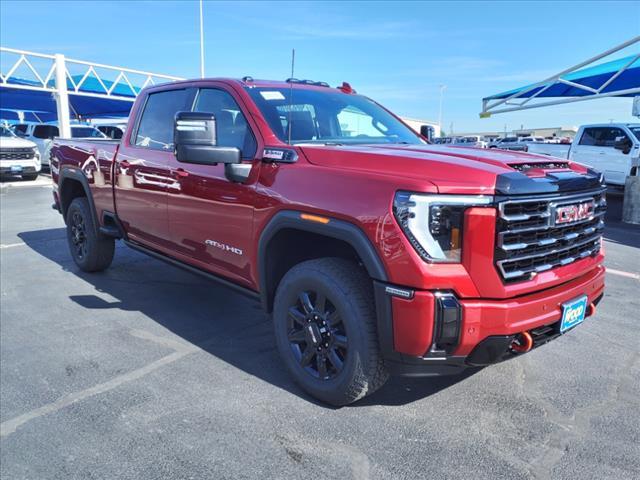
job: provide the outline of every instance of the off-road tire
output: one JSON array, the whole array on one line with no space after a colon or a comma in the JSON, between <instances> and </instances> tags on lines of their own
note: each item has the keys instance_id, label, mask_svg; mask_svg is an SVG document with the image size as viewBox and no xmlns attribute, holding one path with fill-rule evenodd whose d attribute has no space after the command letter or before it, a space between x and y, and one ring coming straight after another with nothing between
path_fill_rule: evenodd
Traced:
<instances>
[{"instance_id":1,"label":"off-road tire","mask_svg":"<svg viewBox=\"0 0 640 480\"><path fill-rule=\"evenodd\" d=\"M354 262L338 258L323 258L303 262L293 267L281 280L275 296L273 317L277 347L286 366L300 387L319 400L337 406L350 404L374 392L384 384L388 377L379 348L377 335L375 306L372 282L364 270ZM333 378L320 378L313 375L301 365L301 354L296 352L294 344L290 341L291 329L290 309L298 301L300 293L315 290L323 293L328 301L339 314L348 342L341 370L335 372ZM299 324L294 322L293 329Z\"/></svg>"},{"instance_id":2,"label":"off-road tire","mask_svg":"<svg viewBox=\"0 0 640 480\"><path fill-rule=\"evenodd\" d=\"M68 246L74 261L81 270L87 272L95 272L104 270L112 264L115 248L115 239L100 234L95 225L88 200L84 197L78 197L73 200L68 208L66 217Z\"/></svg>"}]
</instances>

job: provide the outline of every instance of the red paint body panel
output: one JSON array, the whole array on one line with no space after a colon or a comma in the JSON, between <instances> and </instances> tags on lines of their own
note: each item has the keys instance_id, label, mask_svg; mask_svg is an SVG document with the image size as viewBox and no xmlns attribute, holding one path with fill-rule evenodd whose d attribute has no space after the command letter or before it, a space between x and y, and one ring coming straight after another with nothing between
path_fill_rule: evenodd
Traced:
<instances>
[{"instance_id":1,"label":"red paint body panel","mask_svg":"<svg viewBox=\"0 0 640 480\"><path fill-rule=\"evenodd\" d=\"M349 222L364 232L384 265L389 283L416 290L413 300L392 298L394 349L410 356L422 356L433 342L434 290L452 291L459 298L464 314L461 342L455 355L466 355L486 336L511 334L558 320L560 303L587 292L590 302L603 292L603 254L541 273L530 280L509 284L502 281L494 264L496 208L478 207L466 211L463 233L463 256L461 264L438 264L423 261L396 222L392 209L393 198L398 190L434 194L494 194L498 175L515 171L513 167L537 161L548 161L548 157L515 152L429 145L288 146L278 139L248 94L242 81L221 79L180 82L146 89L137 99L130 117L130 124L120 146L109 142L59 140L53 146L54 197L59 204L59 173L66 169L79 170L87 177L100 223L104 212L116 213L130 239L190 265L223 277L255 291L260 290L258 249L260 236L276 213L287 209L306 212ZM240 107L256 139L257 151L249 178L244 184L231 183L225 178L223 165L212 166L178 163L173 152L137 147L129 142L149 93L176 88L215 88L227 91ZM299 159L294 164L262 162L261 153L264 148L294 147ZM569 168L578 173L587 172L584 166L568 162ZM259 86L283 87L281 82L254 82ZM295 85L291 88L327 90L323 86ZM533 168L527 175L539 176L545 173Z\"/></svg>"}]
</instances>

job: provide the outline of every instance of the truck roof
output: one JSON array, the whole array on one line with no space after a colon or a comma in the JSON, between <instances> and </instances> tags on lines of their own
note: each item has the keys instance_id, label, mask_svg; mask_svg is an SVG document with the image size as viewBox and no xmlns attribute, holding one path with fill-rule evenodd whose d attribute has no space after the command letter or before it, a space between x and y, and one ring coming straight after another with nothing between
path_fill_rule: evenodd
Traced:
<instances>
[{"instance_id":1,"label":"truck roof","mask_svg":"<svg viewBox=\"0 0 640 480\"><path fill-rule=\"evenodd\" d=\"M211 78L194 79L172 82L172 84L189 84L214 81L235 84L242 87L275 88L313 89L327 89L344 91L343 89L345 85L350 89L350 85L343 83L343 86L333 87L325 82L302 79L273 80L259 79L254 79L251 77L244 77L240 79L236 78L220 77L209 77Z\"/></svg>"}]
</instances>

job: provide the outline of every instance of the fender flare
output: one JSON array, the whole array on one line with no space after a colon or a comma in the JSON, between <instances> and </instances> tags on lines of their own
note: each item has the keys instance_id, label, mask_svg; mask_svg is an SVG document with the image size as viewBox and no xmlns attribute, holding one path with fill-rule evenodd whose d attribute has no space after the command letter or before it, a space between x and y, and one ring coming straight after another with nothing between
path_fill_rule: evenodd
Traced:
<instances>
[{"instance_id":1,"label":"fender flare","mask_svg":"<svg viewBox=\"0 0 640 480\"><path fill-rule=\"evenodd\" d=\"M261 303L266 312L271 311L270 292L267 284L268 280L266 265L267 249L270 242L278 232L284 229L298 230L322 235L346 242L353 248L363 262L365 268L372 279L384 282L388 280L387 272L374 246L365 233L357 226L349 222L333 218L327 223L318 223L302 219L300 215L306 212L285 210L274 215L261 233L258 245L258 269Z\"/></svg>"},{"instance_id":2,"label":"fender flare","mask_svg":"<svg viewBox=\"0 0 640 480\"><path fill-rule=\"evenodd\" d=\"M81 170L66 168L60 170L58 184L58 188L60 199L60 210L66 223L66 216L69 205L63 201L64 196L63 194L65 181L76 181L80 183L85 193L85 195L89 204L95 231L99 234L100 223L97 214L93 198L88 179Z\"/></svg>"}]
</instances>

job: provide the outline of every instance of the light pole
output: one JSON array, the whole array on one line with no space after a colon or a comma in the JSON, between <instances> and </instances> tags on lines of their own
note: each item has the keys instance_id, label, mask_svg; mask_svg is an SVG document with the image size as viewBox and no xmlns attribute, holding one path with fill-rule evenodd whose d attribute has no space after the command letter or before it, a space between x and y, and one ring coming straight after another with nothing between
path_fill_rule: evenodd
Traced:
<instances>
[{"instance_id":1,"label":"light pole","mask_svg":"<svg viewBox=\"0 0 640 480\"><path fill-rule=\"evenodd\" d=\"M204 57L204 41L203 18L203 0L199 0L200 24L200 70L201 78L205 78Z\"/></svg>"},{"instance_id":2,"label":"light pole","mask_svg":"<svg viewBox=\"0 0 640 480\"><path fill-rule=\"evenodd\" d=\"M440 88L440 92L439 113L439 118L438 123L440 130L441 133L442 131L442 116L443 102L443 98L444 90L447 88L446 85L441 84L439 87Z\"/></svg>"}]
</instances>

